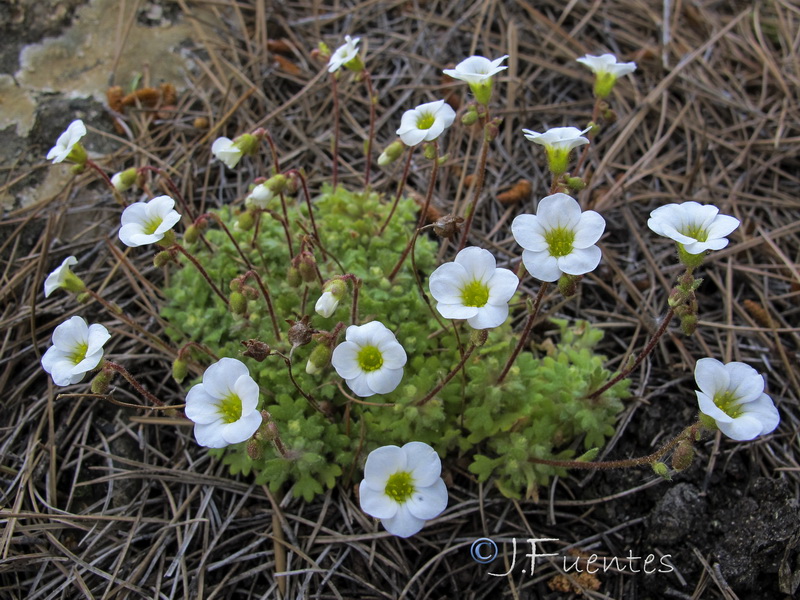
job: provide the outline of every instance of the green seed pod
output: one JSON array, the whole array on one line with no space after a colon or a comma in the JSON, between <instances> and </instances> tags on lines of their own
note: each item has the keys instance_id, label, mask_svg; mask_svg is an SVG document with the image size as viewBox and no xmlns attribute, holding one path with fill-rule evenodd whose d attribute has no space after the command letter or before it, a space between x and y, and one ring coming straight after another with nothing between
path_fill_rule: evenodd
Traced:
<instances>
[{"instance_id":1,"label":"green seed pod","mask_svg":"<svg viewBox=\"0 0 800 600\"><path fill-rule=\"evenodd\" d=\"M187 362L181 359L177 359L173 362L172 369L172 377L177 383L181 383L186 377L188 373L188 367Z\"/></svg>"},{"instance_id":2,"label":"green seed pod","mask_svg":"<svg viewBox=\"0 0 800 600\"><path fill-rule=\"evenodd\" d=\"M238 315L242 315L246 313L247 309L247 301L244 295L240 292L233 291L231 294L229 299L230 307L233 313Z\"/></svg>"},{"instance_id":3,"label":"green seed pod","mask_svg":"<svg viewBox=\"0 0 800 600\"><path fill-rule=\"evenodd\" d=\"M241 212L237 219L237 226L239 230L245 231L249 231L255 224L255 218L252 212L248 211Z\"/></svg>"},{"instance_id":4,"label":"green seed pod","mask_svg":"<svg viewBox=\"0 0 800 600\"><path fill-rule=\"evenodd\" d=\"M156 268L161 268L169 264L172 259L172 257L169 251L160 251L154 256L153 263Z\"/></svg>"},{"instance_id":5,"label":"green seed pod","mask_svg":"<svg viewBox=\"0 0 800 600\"><path fill-rule=\"evenodd\" d=\"M287 281L291 287L299 288L302 284L303 279L298 268L294 267L289 267L287 274Z\"/></svg>"},{"instance_id":6,"label":"green seed pod","mask_svg":"<svg viewBox=\"0 0 800 600\"><path fill-rule=\"evenodd\" d=\"M674 470L679 472L684 470L691 465L694 457L694 451L692 443L688 440L682 440L678 445L672 456L672 467Z\"/></svg>"},{"instance_id":7,"label":"green seed pod","mask_svg":"<svg viewBox=\"0 0 800 600\"><path fill-rule=\"evenodd\" d=\"M186 244L191 245L197 242L200 236L200 229L195 225L193 224L186 228L184 234L183 239Z\"/></svg>"},{"instance_id":8,"label":"green seed pod","mask_svg":"<svg viewBox=\"0 0 800 600\"><path fill-rule=\"evenodd\" d=\"M670 472L668 467L665 463L661 462L656 462L652 464L653 471L659 476L666 480L671 481L671 477Z\"/></svg>"},{"instance_id":9,"label":"green seed pod","mask_svg":"<svg viewBox=\"0 0 800 600\"><path fill-rule=\"evenodd\" d=\"M95 394L106 394L109 388L111 379L110 375L105 371L101 370L93 379L91 383L91 392Z\"/></svg>"}]
</instances>

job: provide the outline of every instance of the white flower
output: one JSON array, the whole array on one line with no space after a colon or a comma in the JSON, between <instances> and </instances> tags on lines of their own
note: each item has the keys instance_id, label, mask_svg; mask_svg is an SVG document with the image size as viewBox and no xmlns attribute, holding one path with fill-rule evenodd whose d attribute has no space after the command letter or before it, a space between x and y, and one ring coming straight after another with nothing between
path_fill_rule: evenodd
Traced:
<instances>
[{"instance_id":1,"label":"white flower","mask_svg":"<svg viewBox=\"0 0 800 600\"><path fill-rule=\"evenodd\" d=\"M138 169L134 168L130 168L123 171L115 173L111 178L112 184L117 191L122 192L126 191L135 184L138 177Z\"/></svg>"},{"instance_id":2,"label":"white flower","mask_svg":"<svg viewBox=\"0 0 800 600\"><path fill-rule=\"evenodd\" d=\"M564 273L571 275L582 275L596 268L601 258L601 251L595 244L601 236L605 227L605 221L599 214L593 211L581 212L578 202L567 194L557 193L541 199L536 215L521 214L516 217L512 223L512 233L516 241L524 250L522 256L523 263L532 276L543 281L554 282Z\"/></svg>"},{"instance_id":3,"label":"white flower","mask_svg":"<svg viewBox=\"0 0 800 600\"><path fill-rule=\"evenodd\" d=\"M430 276L429 285L431 294L437 301L437 309L444 318L455 319L467 319L468 324L475 329L485 329L499 326L506 320L509 310L508 302L516 291L519 281L516 275L510 270L496 267L495 257L488 251L477 247L468 247L459 252L453 262L442 264Z\"/></svg>"},{"instance_id":4,"label":"white flower","mask_svg":"<svg viewBox=\"0 0 800 600\"><path fill-rule=\"evenodd\" d=\"M435 140L443 131L453 123L456 113L443 99L435 102L425 103L405 112L402 117L400 127L396 133L407 146L414 146L422 142Z\"/></svg>"},{"instance_id":5,"label":"white flower","mask_svg":"<svg viewBox=\"0 0 800 600\"><path fill-rule=\"evenodd\" d=\"M358 48L357 48L360 38L353 38L346 34L345 39L346 43L338 48L336 50L330 57L328 65L328 72L331 73L335 72L358 56Z\"/></svg>"},{"instance_id":6,"label":"white flower","mask_svg":"<svg viewBox=\"0 0 800 600\"><path fill-rule=\"evenodd\" d=\"M480 84L484 83L494 75L507 68L507 66L500 66L503 61L509 56L505 55L497 59L491 60L482 56L472 56L462 61L453 69L446 69L442 71L452 78L464 81L470 84Z\"/></svg>"},{"instance_id":7,"label":"white flower","mask_svg":"<svg viewBox=\"0 0 800 600\"><path fill-rule=\"evenodd\" d=\"M256 408L259 397L259 386L251 377L245 364L234 358L223 358L207 368L203 375L202 383L194 385L187 394L185 412L186 416L195 423L194 432L196 440L202 447L220 448L248 440L256 431L262 423L262 415Z\"/></svg>"},{"instance_id":8,"label":"white flower","mask_svg":"<svg viewBox=\"0 0 800 600\"><path fill-rule=\"evenodd\" d=\"M741 362L732 362L724 364L714 358L704 358L697 361L695 371L696 382L700 390L696 391L700 412L714 420L718 428L727 436L738 441L746 441L772 432L780 422L779 414L770 397L764 393L764 379L755 369Z\"/></svg>"},{"instance_id":9,"label":"white flower","mask_svg":"<svg viewBox=\"0 0 800 600\"><path fill-rule=\"evenodd\" d=\"M47 160L52 160L53 163L59 163L67 159L74 147L78 144L80 140L86 133L86 129L83 121L79 119L70 123L67 129L59 137L54 147L50 149L46 157Z\"/></svg>"},{"instance_id":10,"label":"white flower","mask_svg":"<svg viewBox=\"0 0 800 600\"><path fill-rule=\"evenodd\" d=\"M447 489L441 477L441 462L437 453L427 444L420 442L410 442L401 447L391 445L378 448L369 454L365 465L364 478L359 487L360 504L363 511L380 520L389 533L406 538L419 532L428 520L435 518L443 512L447 505L448 499Z\"/></svg>"},{"instance_id":11,"label":"white flower","mask_svg":"<svg viewBox=\"0 0 800 600\"><path fill-rule=\"evenodd\" d=\"M724 248L728 243L726 236L735 230L740 224L739 220L731 216L718 214L720 209L712 205L702 205L693 201L689 201L679 204L669 204L658 208L651 212L647 225L655 233L669 238L679 243L687 253L695 255L703 253L707 250L718 250Z\"/></svg>"},{"instance_id":12,"label":"white flower","mask_svg":"<svg viewBox=\"0 0 800 600\"><path fill-rule=\"evenodd\" d=\"M270 200L274 197L273 193L265 183L260 183L254 187L247 197L245 201L247 205L252 205L258 208L266 209Z\"/></svg>"},{"instance_id":13,"label":"white flower","mask_svg":"<svg viewBox=\"0 0 800 600\"><path fill-rule=\"evenodd\" d=\"M560 174L566 171L570 152L575 148L590 143L588 139L582 136L590 130L590 127L582 131L574 127L556 127L541 133L526 129L522 130L528 140L545 147L549 163L550 169L553 173Z\"/></svg>"},{"instance_id":14,"label":"white flower","mask_svg":"<svg viewBox=\"0 0 800 600\"><path fill-rule=\"evenodd\" d=\"M360 326L351 325L346 329L345 341L335 347L330 361L340 377L346 380L348 386L357 396L366 397L376 394L388 394L398 386L403 376L403 368L407 359L406 353L392 332L380 322L373 321Z\"/></svg>"},{"instance_id":15,"label":"white flower","mask_svg":"<svg viewBox=\"0 0 800 600\"><path fill-rule=\"evenodd\" d=\"M334 312L338 306L339 300L335 298L332 292L326 291L320 296L315 305L315 311L322 316L326 318L330 317Z\"/></svg>"},{"instance_id":16,"label":"white flower","mask_svg":"<svg viewBox=\"0 0 800 600\"><path fill-rule=\"evenodd\" d=\"M123 212L121 216L121 227L119 231L119 238L126 246L135 247L157 242L164 238L165 234L181 219L180 214L173 210L174 201L170 196L163 195L154 198L147 202L139 202L129 205Z\"/></svg>"},{"instance_id":17,"label":"white flower","mask_svg":"<svg viewBox=\"0 0 800 600\"><path fill-rule=\"evenodd\" d=\"M635 62L622 63L618 63L615 55L609 53L600 56L586 55L576 61L588 67L597 75L609 74L616 78L632 73L636 70L637 66Z\"/></svg>"},{"instance_id":18,"label":"white flower","mask_svg":"<svg viewBox=\"0 0 800 600\"><path fill-rule=\"evenodd\" d=\"M220 137L215 140L212 145L212 154L229 168L234 169L243 155L243 150L232 140L226 137Z\"/></svg>"},{"instance_id":19,"label":"white flower","mask_svg":"<svg viewBox=\"0 0 800 600\"><path fill-rule=\"evenodd\" d=\"M75 277L69 268L78 262L75 256L68 256L54 271L49 274L44 283L44 293L45 297L49 297L50 294L57 289L65 287L65 283L68 277L72 276Z\"/></svg>"},{"instance_id":20,"label":"white flower","mask_svg":"<svg viewBox=\"0 0 800 600\"><path fill-rule=\"evenodd\" d=\"M55 328L52 337L52 346L46 351L41 360L42 368L51 375L54 383L59 386L64 386L80 382L87 372L95 368L103 358L103 345L111 337L104 325L96 324L88 325L84 319L78 316L74 316Z\"/></svg>"}]
</instances>

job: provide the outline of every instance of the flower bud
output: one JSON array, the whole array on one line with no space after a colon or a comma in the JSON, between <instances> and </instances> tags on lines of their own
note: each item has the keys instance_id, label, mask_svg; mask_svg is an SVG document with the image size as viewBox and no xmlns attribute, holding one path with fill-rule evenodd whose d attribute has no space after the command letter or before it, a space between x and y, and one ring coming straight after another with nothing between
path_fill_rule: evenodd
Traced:
<instances>
[{"instance_id":1,"label":"flower bud","mask_svg":"<svg viewBox=\"0 0 800 600\"><path fill-rule=\"evenodd\" d=\"M253 461L260 461L263 457L263 449L262 444L257 440L252 438L248 442L246 447L248 457Z\"/></svg>"},{"instance_id":2,"label":"flower bud","mask_svg":"<svg viewBox=\"0 0 800 600\"><path fill-rule=\"evenodd\" d=\"M342 280L337 278L326 283L323 288L323 293L317 301L315 305L315 311L323 317L328 318L334 313L339 303L346 293L346 284Z\"/></svg>"},{"instance_id":3,"label":"flower bud","mask_svg":"<svg viewBox=\"0 0 800 600\"><path fill-rule=\"evenodd\" d=\"M183 240L186 245L191 245L197 242L200 236L200 230L198 226L193 224L186 228L184 233Z\"/></svg>"},{"instance_id":4,"label":"flower bud","mask_svg":"<svg viewBox=\"0 0 800 600\"><path fill-rule=\"evenodd\" d=\"M316 261L313 255L309 251L304 251L297 257L298 261L297 267L301 277L304 282L309 283L315 281L317 277Z\"/></svg>"},{"instance_id":5,"label":"flower bud","mask_svg":"<svg viewBox=\"0 0 800 600\"><path fill-rule=\"evenodd\" d=\"M470 336L470 342L476 346L480 347L484 345L488 338L489 329L472 329Z\"/></svg>"},{"instance_id":6,"label":"flower bud","mask_svg":"<svg viewBox=\"0 0 800 600\"><path fill-rule=\"evenodd\" d=\"M696 315L692 314L688 314L681 317L680 321L680 325L681 329L685 336L692 336L696 330L698 319Z\"/></svg>"},{"instance_id":7,"label":"flower bud","mask_svg":"<svg viewBox=\"0 0 800 600\"><path fill-rule=\"evenodd\" d=\"M484 135L487 142L491 142L495 140L499 134L499 127L503 120L502 118L496 117L486 124L484 131Z\"/></svg>"},{"instance_id":8,"label":"flower bud","mask_svg":"<svg viewBox=\"0 0 800 600\"><path fill-rule=\"evenodd\" d=\"M562 274L558 281L558 285L559 291L563 294L565 298L570 298L576 295L578 287L578 283L582 278L582 276L577 276L566 274Z\"/></svg>"},{"instance_id":9,"label":"flower bud","mask_svg":"<svg viewBox=\"0 0 800 600\"><path fill-rule=\"evenodd\" d=\"M672 467L674 470L679 472L684 470L690 466L694 457L694 449L692 443L688 440L682 440L677 446L672 456Z\"/></svg>"},{"instance_id":10,"label":"flower bud","mask_svg":"<svg viewBox=\"0 0 800 600\"><path fill-rule=\"evenodd\" d=\"M115 174L111 177L111 181L115 189L120 192L128 191L136 182L138 178L138 170L135 168L130 168Z\"/></svg>"},{"instance_id":11,"label":"flower bud","mask_svg":"<svg viewBox=\"0 0 800 600\"><path fill-rule=\"evenodd\" d=\"M153 263L156 268L161 268L167 265L172 259L172 254L168 251L164 250L159 252L154 256Z\"/></svg>"},{"instance_id":12,"label":"flower bud","mask_svg":"<svg viewBox=\"0 0 800 600\"><path fill-rule=\"evenodd\" d=\"M479 117L477 111L474 106L470 106L466 113L463 115L461 120L463 125L467 126L471 126L477 122Z\"/></svg>"},{"instance_id":13,"label":"flower bud","mask_svg":"<svg viewBox=\"0 0 800 600\"><path fill-rule=\"evenodd\" d=\"M585 182L582 178L578 177L567 177L567 183L568 187L574 192L582 191L586 186Z\"/></svg>"},{"instance_id":14,"label":"flower bud","mask_svg":"<svg viewBox=\"0 0 800 600\"><path fill-rule=\"evenodd\" d=\"M231 310L234 314L241 315L245 314L247 310L247 301L244 295L240 292L235 291L231 293L229 300Z\"/></svg>"},{"instance_id":15,"label":"flower bud","mask_svg":"<svg viewBox=\"0 0 800 600\"><path fill-rule=\"evenodd\" d=\"M173 362L172 369L172 377L177 383L181 383L186 377L188 373L188 367L187 362L183 360L178 358Z\"/></svg>"},{"instance_id":16,"label":"flower bud","mask_svg":"<svg viewBox=\"0 0 800 600\"><path fill-rule=\"evenodd\" d=\"M377 161L380 166L386 166L396 161L402 156L404 149L404 144L399 139L393 142L382 152Z\"/></svg>"},{"instance_id":17,"label":"flower bud","mask_svg":"<svg viewBox=\"0 0 800 600\"><path fill-rule=\"evenodd\" d=\"M287 177L281 174L276 174L265 182L264 185L274 194L279 194L285 190L287 183Z\"/></svg>"},{"instance_id":18,"label":"flower bud","mask_svg":"<svg viewBox=\"0 0 800 600\"><path fill-rule=\"evenodd\" d=\"M306 372L312 375L321 371L329 365L332 353L330 347L325 344L319 344L314 348L309 356L306 366Z\"/></svg>"},{"instance_id":19,"label":"flower bud","mask_svg":"<svg viewBox=\"0 0 800 600\"><path fill-rule=\"evenodd\" d=\"M257 289L252 286L248 285L243 285L240 291L241 291L248 300L255 300L259 297L259 293Z\"/></svg>"},{"instance_id":20,"label":"flower bud","mask_svg":"<svg viewBox=\"0 0 800 600\"><path fill-rule=\"evenodd\" d=\"M659 476L666 480L670 481L671 477L670 472L668 467L665 463L661 462L654 462L652 465L653 471Z\"/></svg>"},{"instance_id":21,"label":"flower bud","mask_svg":"<svg viewBox=\"0 0 800 600\"><path fill-rule=\"evenodd\" d=\"M113 374L101 369L93 379L91 383L91 392L95 394L107 394Z\"/></svg>"},{"instance_id":22,"label":"flower bud","mask_svg":"<svg viewBox=\"0 0 800 600\"><path fill-rule=\"evenodd\" d=\"M434 160L437 156L437 149L435 144L431 143L425 143L424 146L424 157L430 160Z\"/></svg>"},{"instance_id":23,"label":"flower bud","mask_svg":"<svg viewBox=\"0 0 800 600\"><path fill-rule=\"evenodd\" d=\"M287 272L287 281L290 286L295 288L299 288L302 284L302 278L300 274L299 269L293 266L290 266Z\"/></svg>"},{"instance_id":24,"label":"flower bud","mask_svg":"<svg viewBox=\"0 0 800 600\"><path fill-rule=\"evenodd\" d=\"M251 211L247 210L239 214L237 218L237 228L241 231L249 231L255 224L255 217Z\"/></svg>"}]
</instances>

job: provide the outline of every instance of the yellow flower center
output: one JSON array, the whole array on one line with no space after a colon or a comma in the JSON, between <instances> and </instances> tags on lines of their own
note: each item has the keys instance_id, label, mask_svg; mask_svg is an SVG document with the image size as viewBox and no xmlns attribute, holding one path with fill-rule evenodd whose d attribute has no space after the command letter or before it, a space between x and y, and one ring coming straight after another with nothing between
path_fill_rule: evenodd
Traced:
<instances>
[{"instance_id":1,"label":"yellow flower center","mask_svg":"<svg viewBox=\"0 0 800 600\"><path fill-rule=\"evenodd\" d=\"M152 235L162 223L164 221L159 217L154 217L144 223L143 228L144 233L148 235Z\"/></svg>"},{"instance_id":2,"label":"yellow flower center","mask_svg":"<svg viewBox=\"0 0 800 600\"><path fill-rule=\"evenodd\" d=\"M240 398L237 394L230 392L229 394L221 399L217 407L222 419L225 423L232 423L238 421L242 415L242 402Z\"/></svg>"},{"instance_id":3,"label":"yellow flower center","mask_svg":"<svg viewBox=\"0 0 800 600\"><path fill-rule=\"evenodd\" d=\"M80 343L74 348L73 352L69 355L69 359L72 363L76 365L85 359L88 348L88 343Z\"/></svg>"},{"instance_id":4,"label":"yellow flower center","mask_svg":"<svg viewBox=\"0 0 800 600\"><path fill-rule=\"evenodd\" d=\"M399 503L404 503L411 497L415 490L413 483L411 472L400 471L390 476L385 487L385 494L394 500Z\"/></svg>"},{"instance_id":5,"label":"yellow flower center","mask_svg":"<svg viewBox=\"0 0 800 600\"><path fill-rule=\"evenodd\" d=\"M573 251L575 235L574 231L561 227L548 231L545 235L545 241L547 242L551 256L558 258L569 255Z\"/></svg>"},{"instance_id":6,"label":"yellow flower center","mask_svg":"<svg viewBox=\"0 0 800 600\"><path fill-rule=\"evenodd\" d=\"M417 128L422 130L426 130L430 129L433 125L435 121L435 116L431 113L426 113L418 117L417 122Z\"/></svg>"},{"instance_id":7,"label":"yellow flower center","mask_svg":"<svg viewBox=\"0 0 800 600\"><path fill-rule=\"evenodd\" d=\"M380 369L384 363L382 354L378 348L374 346L364 346L359 352L357 356L357 361L360 367L363 371L370 372Z\"/></svg>"},{"instance_id":8,"label":"yellow flower center","mask_svg":"<svg viewBox=\"0 0 800 600\"><path fill-rule=\"evenodd\" d=\"M730 391L726 391L715 395L713 401L717 407L730 417L735 419L741 415L743 411L742 409L742 405L738 403L737 397Z\"/></svg>"},{"instance_id":9,"label":"yellow flower center","mask_svg":"<svg viewBox=\"0 0 800 600\"><path fill-rule=\"evenodd\" d=\"M698 225L692 224L681 229L680 232L684 235L692 238L700 242L705 242L708 237L708 233Z\"/></svg>"},{"instance_id":10,"label":"yellow flower center","mask_svg":"<svg viewBox=\"0 0 800 600\"><path fill-rule=\"evenodd\" d=\"M489 289L486 284L478 280L474 280L461 289L461 296L464 306L473 307L484 307L488 301L489 295Z\"/></svg>"}]
</instances>

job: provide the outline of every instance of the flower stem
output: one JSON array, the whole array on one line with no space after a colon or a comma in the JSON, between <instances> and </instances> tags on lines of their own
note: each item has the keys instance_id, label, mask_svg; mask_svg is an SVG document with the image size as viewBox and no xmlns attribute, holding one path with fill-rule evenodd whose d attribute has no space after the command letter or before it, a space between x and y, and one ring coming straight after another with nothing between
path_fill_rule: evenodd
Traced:
<instances>
[{"instance_id":1,"label":"flower stem","mask_svg":"<svg viewBox=\"0 0 800 600\"><path fill-rule=\"evenodd\" d=\"M212 213L204 213L195 220L195 226L200 221L208 218L213 219L216 223L220 225L233 244L238 253L245 263L248 269L253 270L254 267L248 258L244 253L229 229L219 215Z\"/></svg>"},{"instance_id":2,"label":"flower stem","mask_svg":"<svg viewBox=\"0 0 800 600\"><path fill-rule=\"evenodd\" d=\"M589 149L595 135L590 131L589 136L590 143L585 145L584 146L574 172L578 177L588 155ZM591 120L591 122L596 124L599 117L602 99L596 97L593 109Z\"/></svg>"},{"instance_id":3,"label":"flower stem","mask_svg":"<svg viewBox=\"0 0 800 600\"><path fill-rule=\"evenodd\" d=\"M294 376L292 367L291 358L279 352L275 352L275 354L281 357L285 362L291 382L298 391L308 402L311 406L321 414L325 415L315 398L302 389L297 382Z\"/></svg>"},{"instance_id":4,"label":"flower stem","mask_svg":"<svg viewBox=\"0 0 800 600\"><path fill-rule=\"evenodd\" d=\"M523 330L520 336L517 344L505 365L497 381L498 385L502 383L513 365L516 359L525 345L532 329L540 308L543 297L548 286L548 282L542 282Z\"/></svg>"},{"instance_id":5,"label":"flower stem","mask_svg":"<svg viewBox=\"0 0 800 600\"><path fill-rule=\"evenodd\" d=\"M432 172L423 206L421 210L416 229L414 233L406 246L397 263L388 277L388 281L392 282L402 266L416 240L421 227L425 224L426 217L433 193L438 173L438 145L435 141L433 142L434 154Z\"/></svg>"},{"instance_id":6,"label":"flower stem","mask_svg":"<svg viewBox=\"0 0 800 600\"><path fill-rule=\"evenodd\" d=\"M447 375L440 383L436 386L423 398L414 403L415 406L423 406L442 390L447 383L461 370L477 346L474 343L469 346L459 362Z\"/></svg>"},{"instance_id":7,"label":"flower stem","mask_svg":"<svg viewBox=\"0 0 800 600\"><path fill-rule=\"evenodd\" d=\"M414 147L410 147L408 150L408 155L406 159L402 176L399 183L396 195L389 214L378 232L378 236L381 236L391 220L395 212L401 198L409 172Z\"/></svg>"},{"instance_id":8,"label":"flower stem","mask_svg":"<svg viewBox=\"0 0 800 600\"><path fill-rule=\"evenodd\" d=\"M170 190L175 196L182 208L186 213L189 218L193 221L195 221L194 211L192 209L187 203L177 187L167 173L160 169L146 164L138 169L139 172L151 171L164 178L165 181Z\"/></svg>"},{"instance_id":9,"label":"flower stem","mask_svg":"<svg viewBox=\"0 0 800 600\"><path fill-rule=\"evenodd\" d=\"M189 341L180 348L177 353L177 359L184 360L192 348L196 349L206 354L216 361L219 361L219 357L209 348L203 344L193 341Z\"/></svg>"},{"instance_id":10,"label":"flower stem","mask_svg":"<svg viewBox=\"0 0 800 600\"><path fill-rule=\"evenodd\" d=\"M529 462L570 469L594 469L605 470L634 467L653 464L684 440L693 440L702 426L701 422L696 422L685 429L672 439L650 455L636 458L608 461L599 461L593 462L585 461L555 460L536 458L529 458Z\"/></svg>"},{"instance_id":11,"label":"flower stem","mask_svg":"<svg viewBox=\"0 0 800 600\"><path fill-rule=\"evenodd\" d=\"M138 332L145 336L165 349L172 351L172 348L157 336L146 330L133 320L122 312L121 308L111 303L105 299L98 293L88 288L84 288L84 292L88 293L93 299L99 303L113 316L119 319Z\"/></svg>"},{"instance_id":12,"label":"flower stem","mask_svg":"<svg viewBox=\"0 0 800 600\"><path fill-rule=\"evenodd\" d=\"M369 188L370 173L371 169L372 151L376 117L375 104L377 100L375 96L371 77L368 71L364 70L362 74L367 88L370 111L369 137L368 137L366 153L365 180L364 182L365 188Z\"/></svg>"},{"instance_id":13,"label":"flower stem","mask_svg":"<svg viewBox=\"0 0 800 600\"><path fill-rule=\"evenodd\" d=\"M179 244L175 243L173 247L182 253L197 269L210 285L212 289L224 302L228 307L229 305L228 298L224 295L210 277L206 270L202 266L199 262L189 251Z\"/></svg>"},{"instance_id":14,"label":"flower stem","mask_svg":"<svg viewBox=\"0 0 800 600\"><path fill-rule=\"evenodd\" d=\"M665 332L674 314L674 309L670 307L657 330L644 349L629 368L623 370L616 376L597 390L591 393L588 397L589 401L597 398L614 385L621 380L626 377L639 366L646 356L650 354L658 341Z\"/></svg>"},{"instance_id":15,"label":"flower stem","mask_svg":"<svg viewBox=\"0 0 800 600\"><path fill-rule=\"evenodd\" d=\"M125 369L122 365L109 361L105 361L103 365L103 369L109 369L119 373L148 401L158 406L164 406L164 403L148 391L134 378L132 374Z\"/></svg>"},{"instance_id":16,"label":"flower stem","mask_svg":"<svg viewBox=\"0 0 800 600\"><path fill-rule=\"evenodd\" d=\"M266 302L271 319L274 331L277 341L281 341L281 337L280 330L270 293L257 272L251 269L244 274L242 281L246 281L249 276L255 279L259 287Z\"/></svg>"},{"instance_id":17,"label":"flower stem","mask_svg":"<svg viewBox=\"0 0 800 600\"><path fill-rule=\"evenodd\" d=\"M358 324L358 303L362 281L359 277L354 277L352 282L353 284L353 298L351 308L351 322L354 326Z\"/></svg>"},{"instance_id":18,"label":"flower stem","mask_svg":"<svg viewBox=\"0 0 800 600\"><path fill-rule=\"evenodd\" d=\"M303 188L313 232L316 242L318 246L326 257L329 255L323 244L317 228L315 217L310 194L305 176L300 171L293 169L286 172L284 175L288 175L295 174L300 180ZM334 182L334 190L336 186Z\"/></svg>"},{"instance_id":19,"label":"flower stem","mask_svg":"<svg viewBox=\"0 0 800 600\"><path fill-rule=\"evenodd\" d=\"M472 200L467 207L462 237L457 252L464 248L468 239L476 208L476 206L484 185L486 167L489 145L489 141L486 134L484 134L478 163L477 176L474 193ZM488 112L483 121L485 123L489 122Z\"/></svg>"},{"instance_id":20,"label":"flower stem","mask_svg":"<svg viewBox=\"0 0 800 600\"><path fill-rule=\"evenodd\" d=\"M334 131L332 165L332 185L335 192L338 182L338 150L340 130L340 123L338 90L336 74L331 74L331 82L333 101L333 109Z\"/></svg>"}]
</instances>

